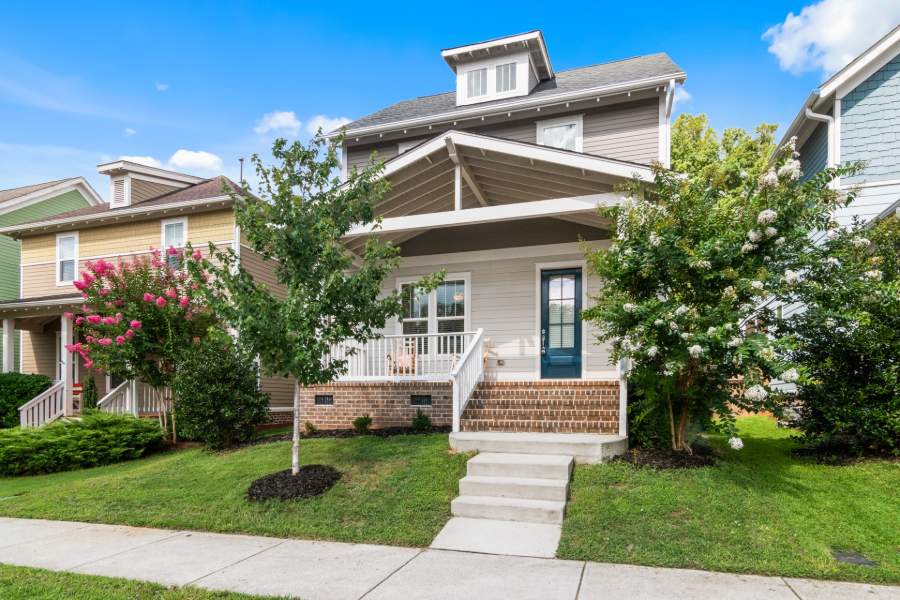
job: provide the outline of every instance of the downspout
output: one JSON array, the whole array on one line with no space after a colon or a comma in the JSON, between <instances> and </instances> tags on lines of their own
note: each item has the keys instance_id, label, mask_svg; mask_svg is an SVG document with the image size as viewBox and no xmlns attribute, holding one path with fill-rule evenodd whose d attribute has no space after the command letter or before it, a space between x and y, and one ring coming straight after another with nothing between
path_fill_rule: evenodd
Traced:
<instances>
[{"instance_id":1,"label":"downspout","mask_svg":"<svg viewBox=\"0 0 900 600\"><path fill-rule=\"evenodd\" d=\"M834 117L825 114L815 113L807 106L805 110L805 115L808 119L826 123L827 125L827 167L835 167L835 155L834 140L835 136L834 127Z\"/></svg>"}]
</instances>

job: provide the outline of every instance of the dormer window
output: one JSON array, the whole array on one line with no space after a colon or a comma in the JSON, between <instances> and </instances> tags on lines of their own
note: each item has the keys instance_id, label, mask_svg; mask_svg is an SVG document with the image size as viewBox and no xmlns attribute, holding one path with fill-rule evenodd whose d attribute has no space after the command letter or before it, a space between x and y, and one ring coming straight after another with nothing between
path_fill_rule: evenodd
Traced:
<instances>
[{"instance_id":1,"label":"dormer window","mask_svg":"<svg viewBox=\"0 0 900 600\"><path fill-rule=\"evenodd\" d=\"M496 68L496 84L497 92L500 93L515 90L516 88L516 63L514 62L497 65Z\"/></svg>"},{"instance_id":2,"label":"dormer window","mask_svg":"<svg viewBox=\"0 0 900 600\"><path fill-rule=\"evenodd\" d=\"M487 68L479 68L467 72L467 98L473 98L487 95Z\"/></svg>"},{"instance_id":3,"label":"dormer window","mask_svg":"<svg viewBox=\"0 0 900 600\"><path fill-rule=\"evenodd\" d=\"M527 53L522 52L517 54L513 54L461 64L457 70L457 105L463 105L510 97L527 95L530 91L529 83L537 83L534 77L528 78L531 67Z\"/></svg>"}]
</instances>

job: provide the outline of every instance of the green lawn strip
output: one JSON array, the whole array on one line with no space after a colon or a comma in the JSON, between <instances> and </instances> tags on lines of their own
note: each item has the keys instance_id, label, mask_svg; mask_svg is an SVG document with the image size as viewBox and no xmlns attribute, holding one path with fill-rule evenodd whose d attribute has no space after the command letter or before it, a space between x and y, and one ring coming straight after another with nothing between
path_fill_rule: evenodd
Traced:
<instances>
[{"instance_id":1,"label":"green lawn strip","mask_svg":"<svg viewBox=\"0 0 900 600\"><path fill-rule=\"evenodd\" d=\"M448 519L450 502L457 493L457 482L464 473L467 456L448 453L446 433L388 437L321 438L302 441L300 462L331 464L344 474L336 486L320 497L294 501L248 502L245 494L250 483L259 476L290 467L289 441L261 444L225 453L212 453L197 448L172 452L111 466L40 476L0 479L0 512L1 516L54 519L303 538L426 547Z\"/></svg>"},{"instance_id":2,"label":"green lawn strip","mask_svg":"<svg viewBox=\"0 0 900 600\"><path fill-rule=\"evenodd\" d=\"M233 593L208 591L193 587L181 588L168 588L161 585L122 579L51 571L0 564L0 598L7 600L252 600L262 597Z\"/></svg>"},{"instance_id":3,"label":"green lawn strip","mask_svg":"<svg viewBox=\"0 0 900 600\"><path fill-rule=\"evenodd\" d=\"M900 520L896 490L900 489L900 463L887 461L867 461L847 466L829 466L793 459L789 453L793 445L790 431L777 428L772 420L762 417L749 417L738 420L746 448L737 452L727 449L723 439L712 440L721 459L719 466L692 470L656 471L618 464L576 468L558 556L562 558L775 575L890 583L900 583ZM879 564L875 568L842 564L832 558L831 549L858 551Z\"/></svg>"}]
</instances>

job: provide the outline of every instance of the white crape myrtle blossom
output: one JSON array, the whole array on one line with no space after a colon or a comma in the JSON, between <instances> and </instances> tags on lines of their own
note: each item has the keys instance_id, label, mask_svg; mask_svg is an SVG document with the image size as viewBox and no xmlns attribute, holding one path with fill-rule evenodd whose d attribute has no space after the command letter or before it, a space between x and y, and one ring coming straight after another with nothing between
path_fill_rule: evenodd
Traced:
<instances>
[{"instance_id":1,"label":"white crape myrtle blossom","mask_svg":"<svg viewBox=\"0 0 900 600\"><path fill-rule=\"evenodd\" d=\"M752 280L750 283L750 287L755 290L761 290L765 287L764 286L763 282L758 280Z\"/></svg>"},{"instance_id":2,"label":"white crape myrtle blossom","mask_svg":"<svg viewBox=\"0 0 900 600\"><path fill-rule=\"evenodd\" d=\"M731 348L735 348L739 346L743 343L743 341L741 337L733 337L728 341L727 346Z\"/></svg>"},{"instance_id":3,"label":"white crape myrtle blossom","mask_svg":"<svg viewBox=\"0 0 900 600\"><path fill-rule=\"evenodd\" d=\"M778 183L778 177L776 171L773 169L769 169L761 178L760 183L762 187L775 187Z\"/></svg>"},{"instance_id":4,"label":"white crape myrtle blossom","mask_svg":"<svg viewBox=\"0 0 900 600\"><path fill-rule=\"evenodd\" d=\"M678 332L679 328L678 324L673 321L672 321L667 325L669 325L669 329L674 332Z\"/></svg>"},{"instance_id":5,"label":"white crape myrtle blossom","mask_svg":"<svg viewBox=\"0 0 900 600\"><path fill-rule=\"evenodd\" d=\"M703 348L699 345L693 345L688 348L689 355L694 358L699 358L703 352Z\"/></svg>"},{"instance_id":6,"label":"white crape myrtle blossom","mask_svg":"<svg viewBox=\"0 0 900 600\"><path fill-rule=\"evenodd\" d=\"M754 250L758 247L757 245L749 242L747 242L742 245L741 250L742 253L748 253Z\"/></svg>"},{"instance_id":7,"label":"white crape myrtle blossom","mask_svg":"<svg viewBox=\"0 0 900 600\"><path fill-rule=\"evenodd\" d=\"M767 346L760 351L760 355L765 359L770 361L775 359L776 355L775 349L771 346Z\"/></svg>"},{"instance_id":8,"label":"white crape myrtle blossom","mask_svg":"<svg viewBox=\"0 0 900 600\"><path fill-rule=\"evenodd\" d=\"M857 248L862 249L868 248L871 243L869 239L862 237L856 237L851 240L852 245Z\"/></svg>"},{"instance_id":9,"label":"white crape myrtle blossom","mask_svg":"<svg viewBox=\"0 0 900 600\"><path fill-rule=\"evenodd\" d=\"M800 272L788 269L784 274L784 281L789 285L793 285L800 282L801 276Z\"/></svg>"},{"instance_id":10,"label":"white crape myrtle blossom","mask_svg":"<svg viewBox=\"0 0 900 600\"><path fill-rule=\"evenodd\" d=\"M624 303L622 309L626 312L630 312L628 313L634 312L635 308L636 310L636 305L632 303Z\"/></svg>"},{"instance_id":11,"label":"white crape myrtle blossom","mask_svg":"<svg viewBox=\"0 0 900 600\"><path fill-rule=\"evenodd\" d=\"M744 445L742 439L737 437L731 437L728 441L729 446L734 450L739 450L743 449Z\"/></svg>"},{"instance_id":12,"label":"white crape myrtle blossom","mask_svg":"<svg viewBox=\"0 0 900 600\"><path fill-rule=\"evenodd\" d=\"M700 269L704 269L709 270L712 266L710 261L704 259L700 259L702 260L698 260L695 264L695 267Z\"/></svg>"},{"instance_id":13,"label":"white crape myrtle blossom","mask_svg":"<svg viewBox=\"0 0 900 600\"><path fill-rule=\"evenodd\" d=\"M729 299L735 299L737 295L734 286L728 286L724 289L722 294L724 298Z\"/></svg>"},{"instance_id":14,"label":"white crape myrtle blossom","mask_svg":"<svg viewBox=\"0 0 900 600\"><path fill-rule=\"evenodd\" d=\"M762 386L757 384L750 387L744 392L744 396L747 400L754 401L761 401L765 399L768 395L767 391Z\"/></svg>"},{"instance_id":15,"label":"white crape myrtle blossom","mask_svg":"<svg viewBox=\"0 0 900 600\"><path fill-rule=\"evenodd\" d=\"M727 331L731 331L733 328L733 324L731 323L727 323L724 325L724 329Z\"/></svg>"},{"instance_id":16,"label":"white crape myrtle blossom","mask_svg":"<svg viewBox=\"0 0 900 600\"><path fill-rule=\"evenodd\" d=\"M870 280L875 281L881 281L883 276L882 271L875 269L864 272L864 277Z\"/></svg>"},{"instance_id":17,"label":"white crape myrtle blossom","mask_svg":"<svg viewBox=\"0 0 900 600\"><path fill-rule=\"evenodd\" d=\"M658 349L656 345L649 347L647 350L647 355L651 358L653 358L657 356L658 352Z\"/></svg>"},{"instance_id":18,"label":"white crape myrtle blossom","mask_svg":"<svg viewBox=\"0 0 900 600\"><path fill-rule=\"evenodd\" d=\"M769 226L765 228L764 233L767 238L771 238L778 234L778 230L774 227Z\"/></svg>"},{"instance_id":19,"label":"white crape myrtle blossom","mask_svg":"<svg viewBox=\"0 0 900 600\"><path fill-rule=\"evenodd\" d=\"M758 242L762 240L763 234L758 230L754 229L754 230L749 231L747 235L749 240L754 243Z\"/></svg>"},{"instance_id":20,"label":"white crape myrtle blossom","mask_svg":"<svg viewBox=\"0 0 900 600\"><path fill-rule=\"evenodd\" d=\"M836 327L836 323L835 319L831 318L827 318L825 321L826 326L830 328Z\"/></svg>"},{"instance_id":21,"label":"white crape myrtle blossom","mask_svg":"<svg viewBox=\"0 0 900 600\"><path fill-rule=\"evenodd\" d=\"M842 264L841 263L839 259L835 257L828 257L825 262L829 265L832 266L838 267Z\"/></svg>"},{"instance_id":22,"label":"white crape myrtle blossom","mask_svg":"<svg viewBox=\"0 0 900 600\"><path fill-rule=\"evenodd\" d=\"M693 336L694 335L688 332L683 332L680 337L684 340L688 340L692 338Z\"/></svg>"},{"instance_id":23,"label":"white crape myrtle blossom","mask_svg":"<svg viewBox=\"0 0 900 600\"><path fill-rule=\"evenodd\" d=\"M775 240L775 245L779 246L783 245L786 241L786 238L784 237L780 237Z\"/></svg>"},{"instance_id":24,"label":"white crape myrtle blossom","mask_svg":"<svg viewBox=\"0 0 900 600\"><path fill-rule=\"evenodd\" d=\"M680 305L675 311L675 315L681 316L687 313L688 311L688 307L684 305Z\"/></svg>"},{"instance_id":25,"label":"white crape myrtle blossom","mask_svg":"<svg viewBox=\"0 0 900 600\"><path fill-rule=\"evenodd\" d=\"M649 239L651 246L655 247L660 245L661 241L661 239L659 235L654 232L650 234Z\"/></svg>"},{"instance_id":26,"label":"white crape myrtle blossom","mask_svg":"<svg viewBox=\"0 0 900 600\"><path fill-rule=\"evenodd\" d=\"M769 209L765 209L758 214L757 220L758 224L763 225L769 224L774 222L777 218L777 212L773 210Z\"/></svg>"},{"instance_id":27,"label":"white crape myrtle blossom","mask_svg":"<svg viewBox=\"0 0 900 600\"><path fill-rule=\"evenodd\" d=\"M707 331L707 335L710 336L711 336L715 335L717 331L715 327L710 326Z\"/></svg>"},{"instance_id":28,"label":"white crape myrtle blossom","mask_svg":"<svg viewBox=\"0 0 900 600\"><path fill-rule=\"evenodd\" d=\"M799 377L798 371L794 368L790 368L782 373L779 377L783 381L787 383L794 383L798 381Z\"/></svg>"},{"instance_id":29,"label":"white crape myrtle blossom","mask_svg":"<svg viewBox=\"0 0 900 600\"><path fill-rule=\"evenodd\" d=\"M657 319L654 321L654 325L657 326L662 326L666 323L661 319Z\"/></svg>"},{"instance_id":30,"label":"white crape myrtle blossom","mask_svg":"<svg viewBox=\"0 0 900 600\"><path fill-rule=\"evenodd\" d=\"M799 161L795 159L791 159L781 166L778 171L778 175L793 180L799 179L801 172L801 166Z\"/></svg>"}]
</instances>

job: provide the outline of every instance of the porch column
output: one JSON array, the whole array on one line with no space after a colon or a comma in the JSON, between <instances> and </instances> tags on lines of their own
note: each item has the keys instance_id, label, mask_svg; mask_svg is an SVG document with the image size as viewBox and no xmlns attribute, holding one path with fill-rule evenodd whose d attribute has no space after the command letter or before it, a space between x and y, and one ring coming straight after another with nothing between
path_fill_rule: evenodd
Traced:
<instances>
[{"instance_id":1,"label":"porch column","mask_svg":"<svg viewBox=\"0 0 900 600\"><path fill-rule=\"evenodd\" d=\"M6 318L2 320L3 332L3 338L2 345L3 357L2 372L12 372L14 369L14 335L15 331L14 324L14 319L10 318Z\"/></svg>"},{"instance_id":2,"label":"porch column","mask_svg":"<svg viewBox=\"0 0 900 600\"><path fill-rule=\"evenodd\" d=\"M60 364L61 380L64 384L63 388L64 394L63 416L70 416L74 414L73 377L72 369L73 359L72 353L66 350L66 346L73 344L73 325L71 321L64 316L60 316L60 333L61 337L59 358Z\"/></svg>"}]
</instances>

